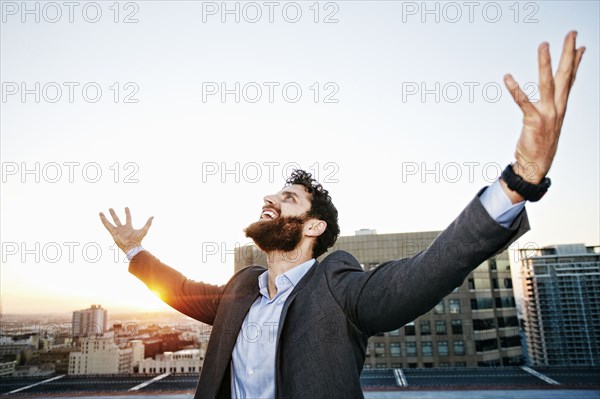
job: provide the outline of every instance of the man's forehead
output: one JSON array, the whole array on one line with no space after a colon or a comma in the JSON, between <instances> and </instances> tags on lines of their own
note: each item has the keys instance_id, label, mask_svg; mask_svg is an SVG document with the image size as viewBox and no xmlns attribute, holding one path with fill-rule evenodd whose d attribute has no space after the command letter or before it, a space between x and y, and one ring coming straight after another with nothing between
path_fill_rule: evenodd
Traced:
<instances>
[{"instance_id":1,"label":"man's forehead","mask_svg":"<svg viewBox=\"0 0 600 399\"><path fill-rule=\"evenodd\" d=\"M303 185L299 184L292 184L294 185L290 185L283 187L279 194L290 194L302 199L303 198L308 200L312 199L310 193L306 191L306 189Z\"/></svg>"}]
</instances>

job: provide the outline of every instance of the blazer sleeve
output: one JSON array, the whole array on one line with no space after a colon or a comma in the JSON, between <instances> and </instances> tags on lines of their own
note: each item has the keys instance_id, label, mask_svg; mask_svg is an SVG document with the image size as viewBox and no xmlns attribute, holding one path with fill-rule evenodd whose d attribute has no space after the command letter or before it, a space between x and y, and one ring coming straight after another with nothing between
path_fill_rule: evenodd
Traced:
<instances>
[{"instance_id":1,"label":"blazer sleeve","mask_svg":"<svg viewBox=\"0 0 600 399\"><path fill-rule=\"evenodd\" d=\"M131 260L129 267L129 271L143 282L166 303L183 314L207 324L212 325L214 321L223 292L224 286L213 285L188 279L181 273L163 263L149 252L145 250L135 255Z\"/></svg>"},{"instance_id":2,"label":"blazer sleeve","mask_svg":"<svg viewBox=\"0 0 600 399\"><path fill-rule=\"evenodd\" d=\"M461 213L433 242L429 247L411 258L389 261L368 272L363 272L355 258L345 252L340 257L341 267L333 269L329 279L330 288L336 299L359 330L370 335L399 328L432 308L455 288L459 286L473 269L492 256L501 252L529 229L529 225L525 208L508 228L503 227L490 217L478 198L476 196Z\"/></svg>"}]
</instances>

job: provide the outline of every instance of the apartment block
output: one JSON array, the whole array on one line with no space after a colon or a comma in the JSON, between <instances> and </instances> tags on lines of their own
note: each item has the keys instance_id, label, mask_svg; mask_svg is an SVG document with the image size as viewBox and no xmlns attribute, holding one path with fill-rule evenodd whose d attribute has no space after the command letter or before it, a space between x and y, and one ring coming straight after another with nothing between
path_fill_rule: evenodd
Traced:
<instances>
[{"instance_id":1,"label":"apartment block","mask_svg":"<svg viewBox=\"0 0 600 399\"><path fill-rule=\"evenodd\" d=\"M88 309L74 311L72 319L72 333L73 337L78 337L101 336L108 330L108 322L107 311L100 306L102 305L93 305Z\"/></svg>"},{"instance_id":2,"label":"apartment block","mask_svg":"<svg viewBox=\"0 0 600 399\"><path fill-rule=\"evenodd\" d=\"M520 251L521 269L521 279L523 284L524 302L525 335L527 342L529 363L534 366L559 365L563 366L600 365L600 246L586 246L582 244L548 246L540 249L524 249Z\"/></svg>"}]
</instances>

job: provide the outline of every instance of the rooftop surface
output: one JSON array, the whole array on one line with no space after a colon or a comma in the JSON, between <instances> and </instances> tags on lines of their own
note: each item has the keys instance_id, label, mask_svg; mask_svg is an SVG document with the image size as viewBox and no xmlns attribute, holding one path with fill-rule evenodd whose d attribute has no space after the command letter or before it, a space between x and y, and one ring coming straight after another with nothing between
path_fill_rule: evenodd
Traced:
<instances>
[{"instance_id":1,"label":"rooftop surface","mask_svg":"<svg viewBox=\"0 0 600 399\"><path fill-rule=\"evenodd\" d=\"M440 391L444 391L444 398L505 398L510 395L511 399L528 398L563 398L576 399L600 398L600 367L572 367L546 368L505 367L501 368L448 368L426 369L378 369L364 370L361 376L361 382L366 398L440 398ZM184 399L191 398L198 379L198 374L163 374L158 376L154 375L69 376L65 375L34 378L20 378L12 377L0 379L0 394L13 396L28 397L82 398L89 397L99 398L106 396L112 399L125 398L133 396L137 398L152 397Z\"/></svg>"}]
</instances>

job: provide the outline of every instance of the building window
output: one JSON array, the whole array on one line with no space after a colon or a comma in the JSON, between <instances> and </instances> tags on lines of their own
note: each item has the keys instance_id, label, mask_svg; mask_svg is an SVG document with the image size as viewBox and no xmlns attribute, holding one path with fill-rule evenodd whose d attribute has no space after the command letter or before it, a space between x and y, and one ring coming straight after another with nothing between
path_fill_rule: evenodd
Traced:
<instances>
[{"instance_id":1,"label":"building window","mask_svg":"<svg viewBox=\"0 0 600 399\"><path fill-rule=\"evenodd\" d=\"M498 344L497 339L493 338L495 339L480 340L476 340L475 343L476 348L476 352L484 352L498 349Z\"/></svg>"},{"instance_id":2,"label":"building window","mask_svg":"<svg viewBox=\"0 0 600 399\"><path fill-rule=\"evenodd\" d=\"M445 320L437 320L436 319L435 324L436 335L446 335L447 333Z\"/></svg>"},{"instance_id":3,"label":"building window","mask_svg":"<svg viewBox=\"0 0 600 399\"><path fill-rule=\"evenodd\" d=\"M507 317L498 317L498 327L502 328L505 327L518 327L518 318L515 316L511 316Z\"/></svg>"},{"instance_id":4,"label":"building window","mask_svg":"<svg viewBox=\"0 0 600 399\"><path fill-rule=\"evenodd\" d=\"M450 314L457 314L461 313L461 309L460 300L458 299L450 299L449 302L449 310Z\"/></svg>"},{"instance_id":5,"label":"building window","mask_svg":"<svg viewBox=\"0 0 600 399\"><path fill-rule=\"evenodd\" d=\"M497 269L497 265L496 260L495 258L492 258L488 260L489 265L491 270L495 270Z\"/></svg>"},{"instance_id":6,"label":"building window","mask_svg":"<svg viewBox=\"0 0 600 399\"><path fill-rule=\"evenodd\" d=\"M416 356L417 354L416 343L414 342L407 342L406 345L406 355L409 356Z\"/></svg>"},{"instance_id":7,"label":"building window","mask_svg":"<svg viewBox=\"0 0 600 399\"><path fill-rule=\"evenodd\" d=\"M474 298L472 299L471 300L471 309L474 310L493 309L493 303L492 298ZM498 299L500 298L495 298Z\"/></svg>"},{"instance_id":8,"label":"building window","mask_svg":"<svg viewBox=\"0 0 600 399\"><path fill-rule=\"evenodd\" d=\"M379 358L386 357L385 350L385 343L381 342L376 342L375 345L375 357L381 357Z\"/></svg>"},{"instance_id":9,"label":"building window","mask_svg":"<svg viewBox=\"0 0 600 399\"><path fill-rule=\"evenodd\" d=\"M495 298L496 307L499 308L513 308L516 306L515 302L514 297L502 297L498 298Z\"/></svg>"},{"instance_id":10,"label":"building window","mask_svg":"<svg viewBox=\"0 0 600 399\"><path fill-rule=\"evenodd\" d=\"M427 321L421 321L420 324L420 334L423 335L431 335L431 325L429 320L425 320Z\"/></svg>"},{"instance_id":11,"label":"building window","mask_svg":"<svg viewBox=\"0 0 600 399\"><path fill-rule=\"evenodd\" d=\"M463 333L462 320L452 320L451 322L452 334L457 335L462 335Z\"/></svg>"},{"instance_id":12,"label":"building window","mask_svg":"<svg viewBox=\"0 0 600 399\"><path fill-rule=\"evenodd\" d=\"M513 287L511 278L505 278L504 281L504 287L508 289L512 289Z\"/></svg>"},{"instance_id":13,"label":"building window","mask_svg":"<svg viewBox=\"0 0 600 399\"><path fill-rule=\"evenodd\" d=\"M496 321L493 317L488 319L474 319L473 322L473 327L474 331L479 331L493 329L496 327Z\"/></svg>"},{"instance_id":14,"label":"building window","mask_svg":"<svg viewBox=\"0 0 600 399\"><path fill-rule=\"evenodd\" d=\"M441 314L445 314L445 309L444 302L442 299L434 308L434 314L441 315Z\"/></svg>"},{"instance_id":15,"label":"building window","mask_svg":"<svg viewBox=\"0 0 600 399\"><path fill-rule=\"evenodd\" d=\"M377 369L383 369L387 368L387 365L384 363L377 363L376 366Z\"/></svg>"},{"instance_id":16,"label":"building window","mask_svg":"<svg viewBox=\"0 0 600 399\"><path fill-rule=\"evenodd\" d=\"M395 330L389 332L390 337L391 336L400 336L400 330L398 329Z\"/></svg>"},{"instance_id":17,"label":"building window","mask_svg":"<svg viewBox=\"0 0 600 399\"><path fill-rule=\"evenodd\" d=\"M422 355L426 357L432 356L433 354L432 346L432 342L426 341L422 342L421 343Z\"/></svg>"},{"instance_id":18,"label":"building window","mask_svg":"<svg viewBox=\"0 0 600 399\"><path fill-rule=\"evenodd\" d=\"M453 342L454 354L457 355L464 355L465 353L464 341L460 340Z\"/></svg>"},{"instance_id":19,"label":"building window","mask_svg":"<svg viewBox=\"0 0 600 399\"><path fill-rule=\"evenodd\" d=\"M448 345L448 341L438 341L437 344L438 356L448 356L449 352Z\"/></svg>"},{"instance_id":20,"label":"building window","mask_svg":"<svg viewBox=\"0 0 600 399\"><path fill-rule=\"evenodd\" d=\"M460 368L465 368L467 366L466 362L455 362L455 367Z\"/></svg>"},{"instance_id":21,"label":"building window","mask_svg":"<svg viewBox=\"0 0 600 399\"><path fill-rule=\"evenodd\" d=\"M415 325L414 321L409 323L404 326L405 334L407 336L414 336L415 334Z\"/></svg>"},{"instance_id":22,"label":"building window","mask_svg":"<svg viewBox=\"0 0 600 399\"><path fill-rule=\"evenodd\" d=\"M501 342L501 348L517 347L521 346L520 338L517 334L517 336L502 337L500 338Z\"/></svg>"},{"instance_id":23,"label":"building window","mask_svg":"<svg viewBox=\"0 0 600 399\"><path fill-rule=\"evenodd\" d=\"M475 288L474 279L468 279L468 286L469 290L474 290Z\"/></svg>"},{"instance_id":24,"label":"building window","mask_svg":"<svg viewBox=\"0 0 600 399\"><path fill-rule=\"evenodd\" d=\"M448 362L440 362L439 365L440 368L448 368L450 367L450 363Z\"/></svg>"},{"instance_id":25,"label":"building window","mask_svg":"<svg viewBox=\"0 0 600 399\"><path fill-rule=\"evenodd\" d=\"M401 347L400 343L395 342L391 342L393 343L390 343L390 356L393 357L400 357L401 355Z\"/></svg>"},{"instance_id":26,"label":"building window","mask_svg":"<svg viewBox=\"0 0 600 399\"><path fill-rule=\"evenodd\" d=\"M497 289L499 288L498 283L498 282L497 278L493 278L492 281L492 287L493 289Z\"/></svg>"}]
</instances>

